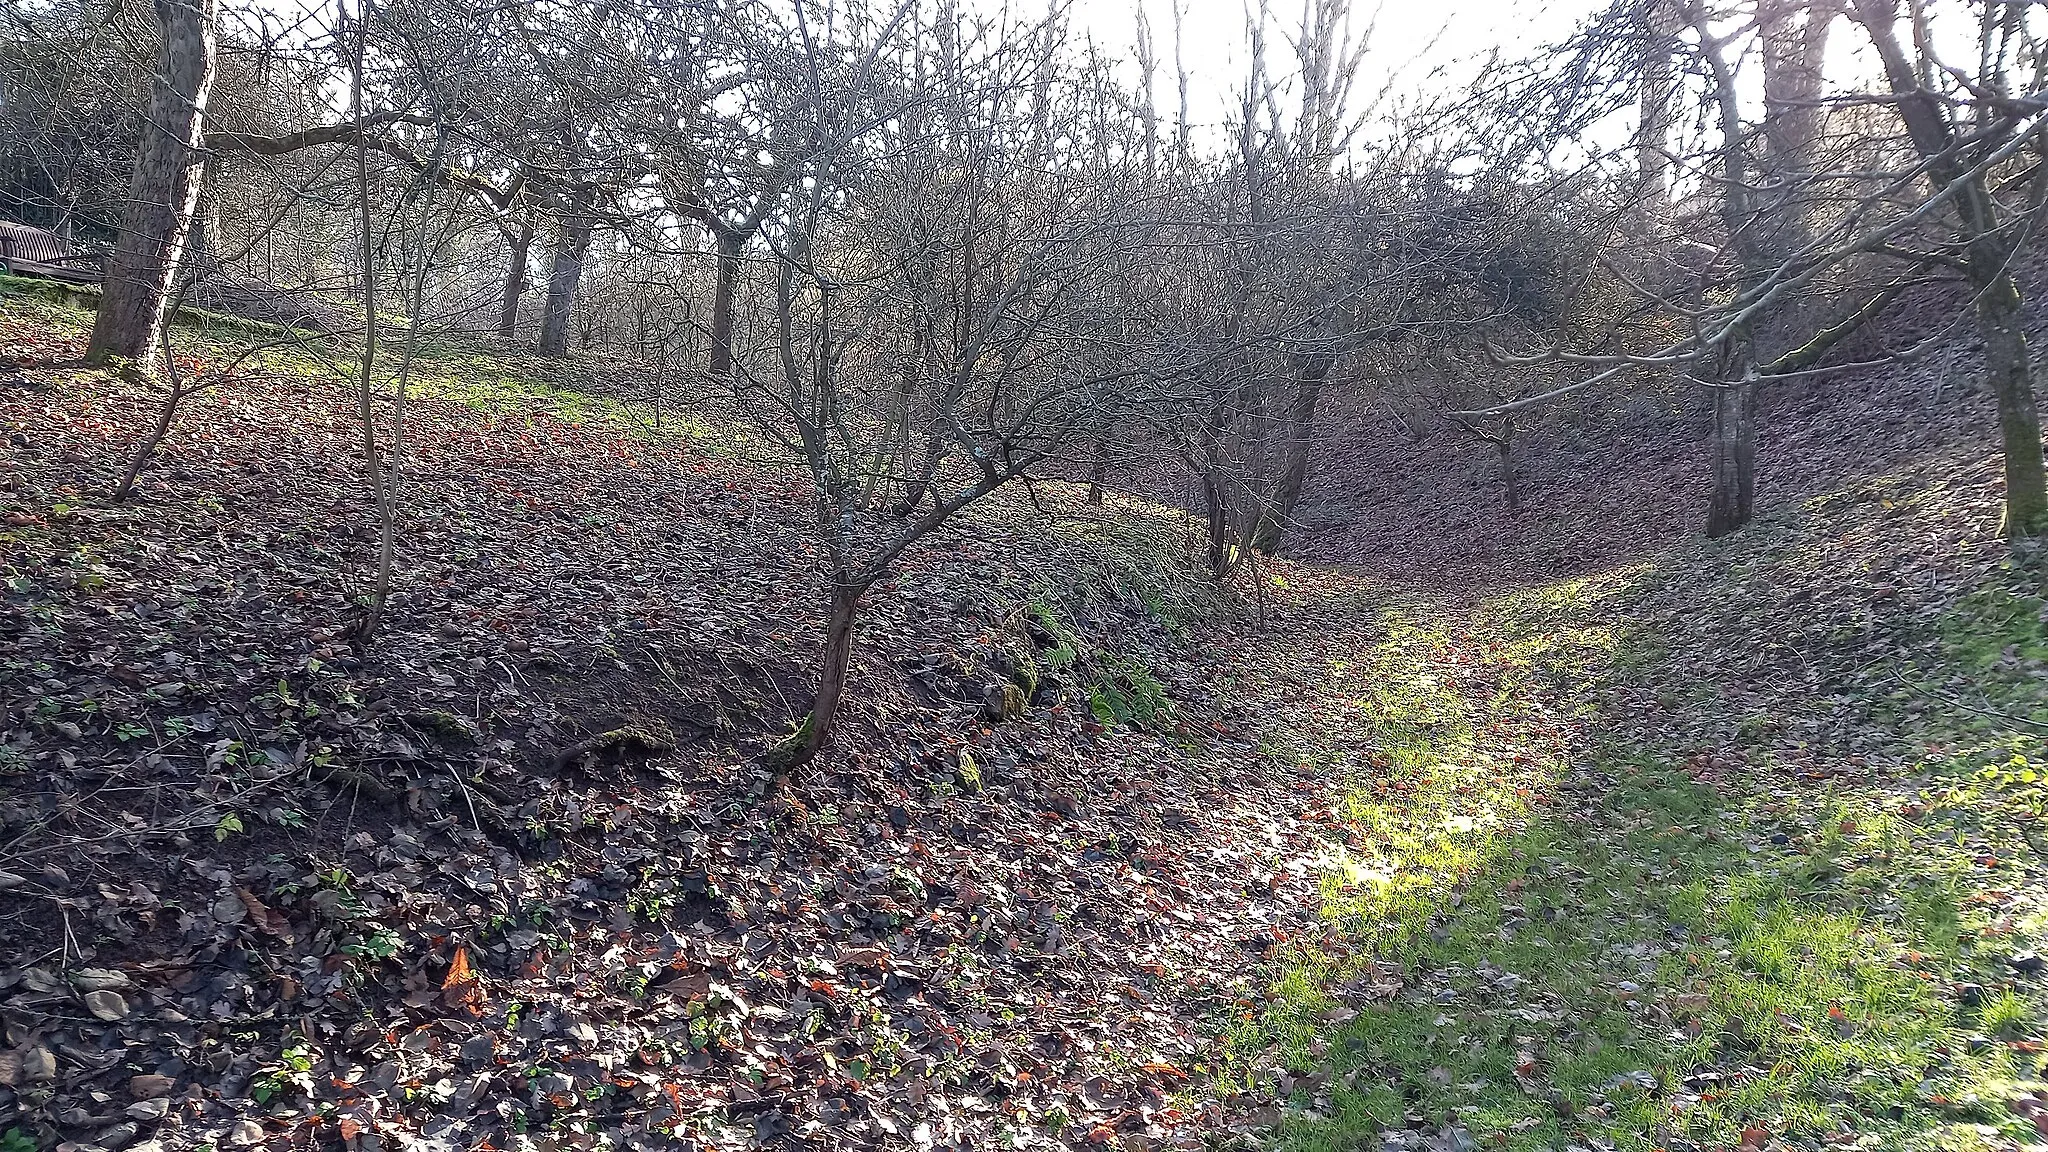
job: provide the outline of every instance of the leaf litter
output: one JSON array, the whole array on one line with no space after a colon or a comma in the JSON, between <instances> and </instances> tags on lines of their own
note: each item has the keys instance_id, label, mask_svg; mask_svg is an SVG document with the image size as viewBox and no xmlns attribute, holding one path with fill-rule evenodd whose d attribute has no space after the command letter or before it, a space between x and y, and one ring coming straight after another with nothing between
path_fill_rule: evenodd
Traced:
<instances>
[{"instance_id":1,"label":"leaf litter","mask_svg":"<svg viewBox=\"0 0 2048 1152\"><path fill-rule=\"evenodd\" d=\"M399 589L388 632L366 660L340 635L372 550L343 390L260 358L232 385L198 398L127 506L104 501L153 399L83 371L38 370L0 398L6 436L7 733L0 768L8 800L0 841L0 1067L0 1127L79 1149L879 1146L1192 1146L1233 1121L1205 1088L1228 1014L1261 995L1275 948L1320 933L1317 866L1334 834L1321 783L1256 743L1289 673L1265 667L1253 611L1199 591L1176 519L1134 501L1091 510L1069 493L1020 493L936 538L875 593L861 632L855 713L830 760L765 794L743 765L794 723L819 629L798 477L703 435L658 437L618 420L427 399L414 406ZM1265 610L1302 612L1341 578L1303 572ZM988 688L1030 679L1034 706L1012 723L990 717ZM49 342L49 317L9 315L6 339Z\"/></svg>"},{"instance_id":2,"label":"leaf litter","mask_svg":"<svg viewBox=\"0 0 2048 1152\"><path fill-rule=\"evenodd\" d=\"M1768 427L1786 509L1731 546L1679 545L1669 492L1688 483L1663 451L1504 533L1451 530L1479 514L1457 456L1364 442L1321 476L1378 483L1304 549L1375 576L1278 562L1255 610L1198 593L1173 517L1132 501L1092 511L1059 492L1017 494L929 543L875 597L861 637L859 706L833 759L766 797L739 766L794 721L816 635L800 481L705 426L662 437L573 392L511 388L420 403L398 606L385 648L362 662L338 638L371 547L342 397L292 364L260 365L189 412L130 508L101 501L150 400L83 374L34 370L78 335L47 315L0 314L25 389L5 395L8 737L1 751L0 945L24 959L0 975L0 1127L81 1149L236 1147L1194 1146L1227 1138L1315 1148L2012 1146L2045 1127L2040 941L2041 574L1987 540L1988 466L1960 432L1970 404L1880 444L1897 419L1847 422L1808 395ZM1037 681L1024 719L998 723L986 702L999 684ZM1900 396L1869 389L1845 402L1896 413ZM1551 459L1530 488L1578 483Z\"/></svg>"}]
</instances>

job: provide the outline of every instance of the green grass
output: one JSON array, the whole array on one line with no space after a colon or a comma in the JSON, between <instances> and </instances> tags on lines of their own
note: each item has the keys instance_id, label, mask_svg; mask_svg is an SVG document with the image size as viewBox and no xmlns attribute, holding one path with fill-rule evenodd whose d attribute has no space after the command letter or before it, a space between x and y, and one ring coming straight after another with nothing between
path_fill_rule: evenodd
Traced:
<instances>
[{"instance_id":1,"label":"green grass","mask_svg":"<svg viewBox=\"0 0 2048 1152\"><path fill-rule=\"evenodd\" d=\"M1618 631L1633 573L1500 598L1469 613L1418 609L1390 617L1387 641L1343 675L1359 689L1353 721L1371 733L1378 763L1353 767L1339 813L1351 834L1326 871L1324 913L1342 943L1298 947L1277 966L1270 1001L1232 1028L1219 1088L1227 1094L1288 1089L1273 1141L1288 1152L1376 1148L1387 1129L1460 1130L1482 1148L1731 1148L1771 1140L1894 1148L1990 1148L2035 1137L2006 1102L2039 1084L2044 1005L2039 990L2005 963L2044 928L2028 900L2010 901L2034 865L2048 771L2037 738L2011 723L1962 712L1902 781L1799 781L1760 740L1771 724L1740 725L1758 744L1702 759L1640 742L1641 716L1621 724L1616 709L1654 707L1673 658L1665 637ZM1992 588L1942 622L1945 666L1923 673L1964 677L2012 716L2040 706L2042 682L2026 674L2042 640L2039 600ZM1713 707L1707 693L1677 708Z\"/></svg>"},{"instance_id":2,"label":"green grass","mask_svg":"<svg viewBox=\"0 0 2048 1152\"><path fill-rule=\"evenodd\" d=\"M0 274L0 305L13 311L33 313L44 321L89 330L101 296L100 286ZM217 340L230 335L263 339L290 337L323 341L318 333L187 305L178 310L175 321L178 328L203 333Z\"/></svg>"},{"instance_id":3,"label":"green grass","mask_svg":"<svg viewBox=\"0 0 2048 1152\"><path fill-rule=\"evenodd\" d=\"M457 338L437 335L419 339L411 366L409 392L414 399L453 401L504 419L531 422L545 418L573 425L593 425L639 439L687 439L698 452L713 454L742 447L745 438L720 430L678 405L665 406L658 427L652 403L604 393L597 387L606 369L571 358L558 361L482 347ZM214 364L234 359L253 346L265 346L243 360L238 370L322 380L350 380L359 351L348 341L197 309L181 309L173 344L181 354ZM91 326L98 289L25 278L0 276L0 312L68 334L83 335ZM378 369L386 384L398 369L404 336L402 329L388 333Z\"/></svg>"},{"instance_id":4,"label":"green grass","mask_svg":"<svg viewBox=\"0 0 2048 1152\"><path fill-rule=\"evenodd\" d=\"M2004 580L1962 596L1942 620L1940 635L1948 677L1934 684L1921 677L1907 678L1906 689L1941 707L1960 731L1987 737L2014 730L2048 734L2048 694L2041 691L2041 676L2048 676L2048 601L2039 593L2040 579L2037 569L2014 565L2003 571Z\"/></svg>"}]
</instances>

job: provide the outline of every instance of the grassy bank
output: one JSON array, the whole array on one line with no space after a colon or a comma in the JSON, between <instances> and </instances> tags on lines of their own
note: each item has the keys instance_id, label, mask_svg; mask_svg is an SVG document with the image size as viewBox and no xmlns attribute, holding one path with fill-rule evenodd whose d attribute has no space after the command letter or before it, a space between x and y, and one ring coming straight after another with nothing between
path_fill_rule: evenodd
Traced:
<instances>
[{"instance_id":1,"label":"grassy bank","mask_svg":"<svg viewBox=\"0 0 2048 1152\"><path fill-rule=\"evenodd\" d=\"M2035 1139L2045 1025L2033 946L2041 931L2042 607L2031 568L2009 564L1930 611L1915 603L1892 620L1900 660L1834 691L1834 730L1783 731L1794 704L1731 716L1730 691L1701 674L1700 645L1726 643L1712 625L1728 585L1797 551L1800 528L1711 560L1683 586L1650 569L1495 598L1468 609L1414 606L1391 615L1387 637L1361 666L1356 716L1379 755L1347 769L1349 847L1328 869L1325 939L1299 944L1277 970L1273 998L1234 1028L1222 1090L1275 1096L1278 1146L1294 1151L1372 1147L1488 1148L2005 1147ZM1699 635L1667 622L1700 619Z\"/></svg>"}]
</instances>

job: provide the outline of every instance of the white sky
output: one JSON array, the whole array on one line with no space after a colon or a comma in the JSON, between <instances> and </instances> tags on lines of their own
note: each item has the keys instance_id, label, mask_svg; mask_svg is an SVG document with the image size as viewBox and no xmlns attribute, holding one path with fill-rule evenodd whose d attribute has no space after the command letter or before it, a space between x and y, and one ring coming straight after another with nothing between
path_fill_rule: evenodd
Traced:
<instances>
[{"instance_id":1,"label":"white sky","mask_svg":"<svg viewBox=\"0 0 2048 1152\"><path fill-rule=\"evenodd\" d=\"M1370 23L1373 44L1358 82L1357 99L1368 98L1392 80L1394 94L1414 93L1433 86L1461 83L1470 73L1464 65L1501 46L1511 55L1566 36L1583 17L1606 5L1602 0L1354 0L1353 29L1361 34ZM1190 81L1190 119L1210 124L1241 84L1248 53L1247 9L1258 0L1183 0L1182 56ZM1073 0L1074 19L1102 48L1124 55L1133 76L1136 15L1140 0ZM1150 20L1155 54L1159 57L1158 98L1163 113L1171 115L1174 100L1172 0L1142 0ZM1287 31L1301 22L1301 0L1268 0L1271 22L1276 31ZM1267 54L1275 72L1284 74L1292 56L1286 42L1269 33Z\"/></svg>"}]
</instances>

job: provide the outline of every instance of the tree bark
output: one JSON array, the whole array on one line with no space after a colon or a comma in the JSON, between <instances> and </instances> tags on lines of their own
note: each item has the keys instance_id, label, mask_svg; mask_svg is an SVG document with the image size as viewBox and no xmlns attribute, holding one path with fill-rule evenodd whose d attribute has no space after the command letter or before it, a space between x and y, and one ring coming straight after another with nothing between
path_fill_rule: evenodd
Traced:
<instances>
[{"instance_id":1,"label":"tree bark","mask_svg":"<svg viewBox=\"0 0 2048 1152\"><path fill-rule=\"evenodd\" d=\"M189 394L183 376L175 371L174 364L169 374L169 390L157 413L157 417L151 429L130 459L128 466L110 494L111 501L117 503L125 501L132 494L142 472L149 464L168 436L182 402Z\"/></svg>"},{"instance_id":2,"label":"tree bark","mask_svg":"<svg viewBox=\"0 0 2048 1152\"><path fill-rule=\"evenodd\" d=\"M1866 31L1883 65L1891 91L1899 98L1897 110L1918 153L1927 160L1931 182L1943 191L1956 186L1957 237L1967 243L1969 280L1978 297L1977 314L1984 345L1986 374L1998 401L2006 486L2005 531L2011 538L2048 534L2048 490L2044 490L2041 429L2032 387L2030 357L2020 315L2022 298L2008 270L2015 261L2011 229L2018 226L2001 207L1984 174L1962 169L1955 115L1928 89L1897 36L1898 6L1886 0L1851 0L1857 21ZM1980 75L1979 84L1995 79ZM2003 74L1995 78L2002 90Z\"/></svg>"},{"instance_id":3,"label":"tree bark","mask_svg":"<svg viewBox=\"0 0 2048 1152\"><path fill-rule=\"evenodd\" d=\"M1295 392L1290 408L1287 440L1283 448L1281 472L1271 498L1264 503L1259 522L1252 535L1252 547L1269 555L1280 545L1293 520L1308 472L1320 392L1335 364L1334 353L1317 352L1304 355L1299 362Z\"/></svg>"},{"instance_id":4,"label":"tree bark","mask_svg":"<svg viewBox=\"0 0 2048 1152\"><path fill-rule=\"evenodd\" d=\"M1714 390L1712 435L1713 479L1706 530L1709 539L1718 539L1747 526L1753 516L1757 385L1755 379L1746 373L1741 379L1726 384Z\"/></svg>"},{"instance_id":5,"label":"tree bark","mask_svg":"<svg viewBox=\"0 0 2048 1152\"><path fill-rule=\"evenodd\" d=\"M1764 129L1768 169L1775 180L1796 184L1813 168L1813 152L1819 141L1823 124L1823 70L1831 28L1842 7L1841 0L1766 0L1756 5L1763 75Z\"/></svg>"},{"instance_id":6,"label":"tree bark","mask_svg":"<svg viewBox=\"0 0 2048 1152\"><path fill-rule=\"evenodd\" d=\"M583 272L594 223L583 204L576 202L558 226L556 241L552 249L538 347L540 355L555 357L566 356L568 349L569 326L576 294Z\"/></svg>"},{"instance_id":7,"label":"tree bark","mask_svg":"<svg viewBox=\"0 0 2048 1152\"><path fill-rule=\"evenodd\" d=\"M1712 480L1705 534L1712 540L1726 536L1749 524L1753 514L1758 372L1753 327L1745 323L1728 332L1713 352L1713 369ZM1768 249L1757 232L1763 216L1754 198L1735 76L1712 29L1705 9L1696 7L1690 13L1701 38L1702 54L1713 77L1713 97L1718 110L1722 180L1720 215L1738 255L1741 284L1754 284L1770 270Z\"/></svg>"},{"instance_id":8,"label":"tree bark","mask_svg":"<svg viewBox=\"0 0 2048 1152\"><path fill-rule=\"evenodd\" d=\"M102 364L117 356L148 369L154 366L159 328L185 252L203 180L204 158L199 146L203 137L205 109L216 69L215 0L155 0L163 41L115 251L107 263L103 294L86 354L87 363Z\"/></svg>"},{"instance_id":9,"label":"tree bark","mask_svg":"<svg viewBox=\"0 0 2048 1152\"><path fill-rule=\"evenodd\" d=\"M501 311L497 328L499 336L509 339L517 334L520 306L525 287L527 266L535 229L533 217L529 214L522 218L518 233L513 238L509 265L503 288Z\"/></svg>"},{"instance_id":10,"label":"tree bark","mask_svg":"<svg viewBox=\"0 0 2048 1152\"><path fill-rule=\"evenodd\" d=\"M394 509L377 433L377 406L374 382L378 350L377 274L371 177L366 147L358 137L355 160L357 222L360 229L360 265L363 336L356 391L365 471L379 523L379 563L361 616L355 623L352 640L358 651L366 650L377 634L388 601L390 586ZM367 2L357 24L350 78L350 112L360 118L364 101L364 66L369 12Z\"/></svg>"},{"instance_id":11,"label":"tree bark","mask_svg":"<svg viewBox=\"0 0 2048 1152\"><path fill-rule=\"evenodd\" d=\"M737 291L745 238L740 232L721 229L715 232L715 251L716 271L711 326L711 348L710 375L720 379L729 379L732 373L733 357L732 340Z\"/></svg>"},{"instance_id":12,"label":"tree bark","mask_svg":"<svg viewBox=\"0 0 2048 1152\"><path fill-rule=\"evenodd\" d=\"M833 589L825 643L821 656L818 687L811 709L795 733L776 745L765 758L765 765L778 775L786 774L809 763L830 744L848 677L855 621L866 588L842 583Z\"/></svg>"},{"instance_id":13,"label":"tree bark","mask_svg":"<svg viewBox=\"0 0 2048 1152\"><path fill-rule=\"evenodd\" d=\"M1674 86L1672 56L1679 23L1673 0L1649 0L1641 12L1639 30L1644 38L1644 56L1639 95L1639 125L1636 145L1638 169L1637 212L1646 222L1660 220L1667 214L1669 198L1670 139L1674 116Z\"/></svg>"},{"instance_id":14,"label":"tree bark","mask_svg":"<svg viewBox=\"0 0 2048 1152\"><path fill-rule=\"evenodd\" d=\"M217 189L218 157L202 161L200 185L187 243L174 282L189 291L200 279L215 270L209 266L218 261L221 251L222 213Z\"/></svg>"},{"instance_id":15,"label":"tree bark","mask_svg":"<svg viewBox=\"0 0 2048 1152\"><path fill-rule=\"evenodd\" d=\"M1209 564L1212 576L1220 581L1229 576L1236 566L1236 551L1230 528L1230 507L1221 477L1222 462L1212 456L1209 467L1204 470L1201 479L1206 516Z\"/></svg>"},{"instance_id":16,"label":"tree bark","mask_svg":"<svg viewBox=\"0 0 2048 1152\"><path fill-rule=\"evenodd\" d=\"M1520 494L1513 456L1513 446L1515 431L1514 417L1510 416L1503 420L1501 434L1495 443L1499 458L1506 511L1510 517L1518 516L1520 509Z\"/></svg>"},{"instance_id":17,"label":"tree bark","mask_svg":"<svg viewBox=\"0 0 2048 1152\"><path fill-rule=\"evenodd\" d=\"M1762 0L1757 7L1764 101L1763 134L1766 145L1760 167L1763 186L1758 192L1757 248L1773 266L1791 258L1810 243L1813 175L1823 128L1823 70L1831 27L1840 10L1840 0ZM1803 330L1809 308L1793 299L1770 308L1753 329L1767 347L1765 359L1783 352L1790 332Z\"/></svg>"},{"instance_id":18,"label":"tree bark","mask_svg":"<svg viewBox=\"0 0 2048 1152\"><path fill-rule=\"evenodd\" d=\"M2002 272L1980 293L1977 312L1984 348L1985 372L1997 401L2006 487L2005 532L2012 539L2048 534L2048 476L2044 476L2042 429L2032 385L2031 358L2021 313L2022 297L2010 274Z\"/></svg>"},{"instance_id":19,"label":"tree bark","mask_svg":"<svg viewBox=\"0 0 2048 1152\"><path fill-rule=\"evenodd\" d=\"M898 516L908 516L915 506L913 491L915 479L912 473L912 412L924 383L925 344L923 326L913 323L910 350L902 362L888 417L890 429L888 450L891 469L895 472L897 504L892 507Z\"/></svg>"},{"instance_id":20,"label":"tree bark","mask_svg":"<svg viewBox=\"0 0 2048 1152\"><path fill-rule=\"evenodd\" d=\"M921 462L917 470L906 477L902 498L891 509L892 514L899 518L907 518L914 514L931 488L937 469L944 442L942 434L935 432L928 436Z\"/></svg>"}]
</instances>

